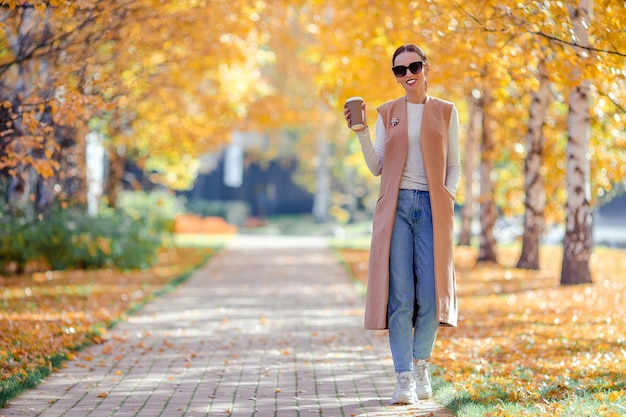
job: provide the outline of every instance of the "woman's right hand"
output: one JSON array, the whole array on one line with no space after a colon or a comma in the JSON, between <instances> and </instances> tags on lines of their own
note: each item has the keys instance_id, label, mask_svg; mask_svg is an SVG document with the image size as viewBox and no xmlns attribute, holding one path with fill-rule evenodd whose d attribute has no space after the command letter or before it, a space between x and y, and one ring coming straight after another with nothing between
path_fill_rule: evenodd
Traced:
<instances>
[{"instance_id":1,"label":"woman's right hand","mask_svg":"<svg viewBox=\"0 0 626 417\"><path fill-rule=\"evenodd\" d=\"M367 122L366 104L367 103L363 102L363 115L364 113L363 122L363 128L357 130L350 127L350 112L346 104L344 104L344 117L346 121L347 126L356 132L357 131L361 131L368 127Z\"/></svg>"}]
</instances>

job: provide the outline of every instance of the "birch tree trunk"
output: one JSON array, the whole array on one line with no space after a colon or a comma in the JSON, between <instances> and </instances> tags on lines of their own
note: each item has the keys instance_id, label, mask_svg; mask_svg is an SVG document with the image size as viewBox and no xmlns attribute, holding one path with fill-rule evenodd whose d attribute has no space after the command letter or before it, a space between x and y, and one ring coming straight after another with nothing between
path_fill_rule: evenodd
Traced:
<instances>
[{"instance_id":1,"label":"birch tree trunk","mask_svg":"<svg viewBox=\"0 0 626 417\"><path fill-rule=\"evenodd\" d=\"M593 244L592 239L592 217L590 199L590 169L586 154L589 146L590 124L590 106L589 101L590 81L586 79L581 79L571 92L569 100L568 129L566 177L567 185L566 220L566 228L563 246L563 258L560 282L563 285L580 284L592 282L589 264ZM580 0L577 7L569 6L577 44L583 47L589 47L589 38L587 28L590 24L591 0ZM582 68L586 63L589 52L579 48L577 68Z\"/></svg>"},{"instance_id":2,"label":"birch tree trunk","mask_svg":"<svg viewBox=\"0 0 626 417\"><path fill-rule=\"evenodd\" d=\"M331 201L331 182L330 171L328 166L328 162L330 154L329 143L323 132L320 132L318 138L318 164L316 168L315 182L316 186L312 211L315 220L322 223L328 221Z\"/></svg>"},{"instance_id":3,"label":"birch tree trunk","mask_svg":"<svg viewBox=\"0 0 626 417\"><path fill-rule=\"evenodd\" d=\"M465 202L461 216L461 225L458 245L465 246L469 246L471 243L472 232L471 228L474 215L474 208L476 201L474 190L475 186L474 178L476 167L477 144L479 139L482 115L480 108L475 97L471 96L469 100L469 122L467 139L465 145L463 163L465 173Z\"/></svg>"},{"instance_id":4,"label":"birch tree trunk","mask_svg":"<svg viewBox=\"0 0 626 417\"><path fill-rule=\"evenodd\" d=\"M477 262L497 262L496 253L496 242L493 234L493 230L497 217L497 212L495 202L495 162L496 156L495 145L490 127L490 116L488 111L486 111L491 102L490 95L490 91L484 90L481 104L482 122L482 131L480 173L480 220L481 228L479 252Z\"/></svg>"},{"instance_id":5,"label":"birch tree trunk","mask_svg":"<svg viewBox=\"0 0 626 417\"><path fill-rule=\"evenodd\" d=\"M543 163L543 156L545 141L543 130L547 113L551 99L550 85L543 61L538 65L538 76L540 84L538 90L532 93L529 113L528 132L526 138L526 144L527 154L525 160L525 209L522 251L517 264L517 268L539 270L539 258L540 240L544 230L544 220L545 198L544 177L541 171Z\"/></svg>"}]
</instances>

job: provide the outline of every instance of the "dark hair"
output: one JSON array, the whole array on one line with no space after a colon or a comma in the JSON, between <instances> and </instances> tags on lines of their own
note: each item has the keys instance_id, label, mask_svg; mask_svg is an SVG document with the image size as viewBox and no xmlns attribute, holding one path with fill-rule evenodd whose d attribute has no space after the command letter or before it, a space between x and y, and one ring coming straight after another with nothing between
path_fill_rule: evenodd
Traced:
<instances>
[{"instance_id":1,"label":"dark hair","mask_svg":"<svg viewBox=\"0 0 626 417\"><path fill-rule=\"evenodd\" d=\"M413 44L406 44L408 45L403 45L397 48L393 55L392 62L392 66L394 66L396 57L400 54L407 51L410 52L414 52L421 56L422 59L424 63L424 65L428 65L428 61L425 53L422 49L417 46Z\"/></svg>"}]
</instances>

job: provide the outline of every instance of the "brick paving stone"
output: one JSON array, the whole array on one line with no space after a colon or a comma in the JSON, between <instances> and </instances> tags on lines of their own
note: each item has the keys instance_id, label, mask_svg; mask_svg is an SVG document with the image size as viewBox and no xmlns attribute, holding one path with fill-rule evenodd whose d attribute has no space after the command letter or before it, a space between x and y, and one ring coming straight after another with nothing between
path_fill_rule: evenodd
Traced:
<instances>
[{"instance_id":1,"label":"brick paving stone","mask_svg":"<svg viewBox=\"0 0 626 417\"><path fill-rule=\"evenodd\" d=\"M0 411L0 417L106 417L110 416L167 417L224 416L228 417L323 416L454 416L432 400L409 406L388 406L395 382L386 333L362 331L363 300L323 238L302 238L237 236L207 264L176 290L159 298L108 332L105 343L84 349L41 385L25 392Z\"/></svg>"}]
</instances>

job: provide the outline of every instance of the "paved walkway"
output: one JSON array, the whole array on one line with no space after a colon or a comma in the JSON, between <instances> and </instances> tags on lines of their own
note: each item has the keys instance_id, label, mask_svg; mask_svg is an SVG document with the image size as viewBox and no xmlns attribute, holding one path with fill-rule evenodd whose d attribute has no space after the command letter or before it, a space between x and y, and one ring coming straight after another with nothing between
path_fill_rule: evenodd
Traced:
<instances>
[{"instance_id":1,"label":"paved walkway","mask_svg":"<svg viewBox=\"0 0 626 417\"><path fill-rule=\"evenodd\" d=\"M105 343L87 348L40 385L10 402L9 407L0 411L2 417L32 416L65 417L135 416L139 417L202 416L392 416L453 415L430 401L411 406L387 406L395 381L385 332L362 331L363 298L356 293L343 268L321 239L246 237L239 236L177 290L156 300L109 332Z\"/></svg>"}]
</instances>

